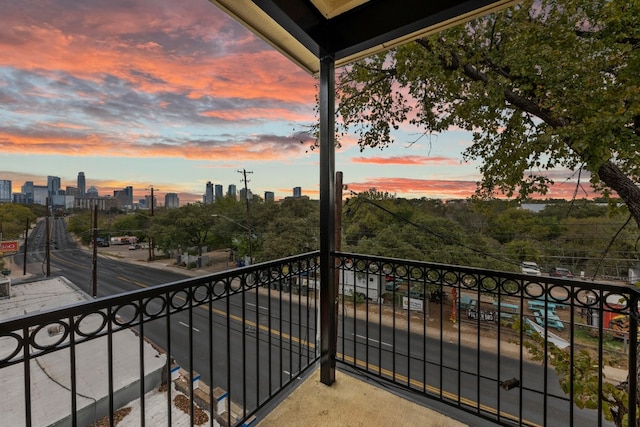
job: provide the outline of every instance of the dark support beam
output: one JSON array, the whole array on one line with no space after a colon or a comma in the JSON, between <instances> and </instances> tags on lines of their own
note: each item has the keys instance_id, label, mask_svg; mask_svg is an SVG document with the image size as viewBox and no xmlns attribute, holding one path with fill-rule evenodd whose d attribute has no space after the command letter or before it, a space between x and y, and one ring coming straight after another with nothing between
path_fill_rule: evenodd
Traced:
<instances>
[{"instance_id":1,"label":"dark support beam","mask_svg":"<svg viewBox=\"0 0 640 427\"><path fill-rule=\"evenodd\" d=\"M320 146L320 308L321 352L320 357L321 369L320 376L322 384L331 385L335 380L335 375L337 340L336 298L337 286L333 272L335 248L335 100L335 60L331 57L325 57L320 60L319 86Z\"/></svg>"}]
</instances>

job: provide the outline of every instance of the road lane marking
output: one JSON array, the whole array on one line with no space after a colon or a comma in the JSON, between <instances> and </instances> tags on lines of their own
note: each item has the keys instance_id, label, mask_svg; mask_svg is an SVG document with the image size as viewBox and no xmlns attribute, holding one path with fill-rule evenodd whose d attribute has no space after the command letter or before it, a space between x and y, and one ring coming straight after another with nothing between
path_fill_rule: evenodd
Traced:
<instances>
[{"instance_id":1,"label":"road lane marking","mask_svg":"<svg viewBox=\"0 0 640 427\"><path fill-rule=\"evenodd\" d=\"M366 336L360 335L355 335L355 337L363 339L368 340L377 344L380 344L386 346L390 348L393 348L393 345L385 342L381 342L372 338L367 338ZM355 334L351 334L352 336Z\"/></svg>"},{"instance_id":2,"label":"road lane marking","mask_svg":"<svg viewBox=\"0 0 640 427\"><path fill-rule=\"evenodd\" d=\"M269 311L268 307L260 306L258 306L258 308L266 311ZM256 307L256 304L250 303L246 303L246 305L254 307Z\"/></svg>"},{"instance_id":3,"label":"road lane marking","mask_svg":"<svg viewBox=\"0 0 640 427\"><path fill-rule=\"evenodd\" d=\"M189 325L181 321L178 322L178 323L185 327L189 328ZM199 329L195 328L196 327L191 327L194 331L199 332L200 332Z\"/></svg>"}]
</instances>

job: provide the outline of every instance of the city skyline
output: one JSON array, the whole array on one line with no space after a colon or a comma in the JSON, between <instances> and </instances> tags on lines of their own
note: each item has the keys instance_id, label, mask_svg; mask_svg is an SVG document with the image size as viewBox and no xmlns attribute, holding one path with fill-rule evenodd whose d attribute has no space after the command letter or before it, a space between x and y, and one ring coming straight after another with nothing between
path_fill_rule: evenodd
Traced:
<instances>
[{"instance_id":1,"label":"city skyline","mask_svg":"<svg viewBox=\"0 0 640 427\"><path fill-rule=\"evenodd\" d=\"M86 175L82 171L77 174L76 186L68 185L57 176L48 175L46 184L42 184L29 180L21 184L0 178L0 201L11 202L14 194L23 196L27 193L31 193L32 200L34 188L46 190L47 196L57 195L61 190L65 195L80 198L107 198L120 199L121 206L144 204L145 200L151 197L151 187L139 191L145 191L139 199L134 196L135 190L132 186L126 185L122 188L114 190L110 193L101 192L99 188L91 185L86 190ZM203 193L200 202L207 203L213 203L217 199L229 195L237 197L236 184L229 184L225 191L223 184L214 184L208 180ZM179 201L179 194L170 190L160 193L154 187L156 203L160 200L165 200L164 204L158 205L176 207L183 205ZM275 200L273 191L265 190L263 195L254 193L250 187L246 189L252 197L256 195L264 199ZM284 197L301 197L303 190L299 187L292 187L290 194ZM42 204L45 202L38 199L32 202ZM18 197L19 202L25 203L23 197ZM165 202L170 199L170 203ZM244 191L243 187L240 192Z\"/></svg>"},{"instance_id":2,"label":"city skyline","mask_svg":"<svg viewBox=\"0 0 640 427\"><path fill-rule=\"evenodd\" d=\"M132 185L135 199L144 198L144 188L155 187L162 193L177 193L181 204L202 200L205 183L244 186L239 170L252 170L249 186L257 196L272 191L276 200L289 196L294 186L300 186L308 197L317 198L319 193L318 150L310 150L309 126L315 122L316 80L207 1L186 0L182 2L139 0L130 4L95 2L79 4L71 0L54 0L47 3L10 0L4 3L0 24L0 46L4 54L0 60L0 139L2 143L0 178L19 183L27 181L41 182L51 175L58 176L65 183L75 182L78 171L85 172L87 189L92 185L106 194ZM480 178L477 164L463 162L461 153L472 141L470 133L457 129L426 137L421 130L405 124L393 134L398 142L383 151L372 149L361 151L353 134L344 135L336 152L336 170L343 172L344 182L352 192L374 189L403 197L458 199L472 195ZM554 171L557 183L545 197L570 199L576 188L575 175L568 171Z\"/></svg>"}]
</instances>

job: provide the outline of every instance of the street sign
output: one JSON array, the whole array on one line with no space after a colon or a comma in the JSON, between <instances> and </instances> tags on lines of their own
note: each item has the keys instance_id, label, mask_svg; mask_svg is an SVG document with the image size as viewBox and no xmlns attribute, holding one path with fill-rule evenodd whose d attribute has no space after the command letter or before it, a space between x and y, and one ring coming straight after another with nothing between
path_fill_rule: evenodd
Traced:
<instances>
[{"instance_id":1,"label":"street sign","mask_svg":"<svg viewBox=\"0 0 640 427\"><path fill-rule=\"evenodd\" d=\"M17 252L18 250L18 241L1 241L0 244L0 251L5 252Z\"/></svg>"}]
</instances>

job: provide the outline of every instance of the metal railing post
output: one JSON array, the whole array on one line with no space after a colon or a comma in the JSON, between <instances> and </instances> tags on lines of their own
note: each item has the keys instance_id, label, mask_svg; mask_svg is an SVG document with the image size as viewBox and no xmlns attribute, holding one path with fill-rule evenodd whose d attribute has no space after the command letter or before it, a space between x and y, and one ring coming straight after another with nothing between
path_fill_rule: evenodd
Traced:
<instances>
[{"instance_id":1,"label":"metal railing post","mask_svg":"<svg viewBox=\"0 0 640 427\"><path fill-rule=\"evenodd\" d=\"M335 248L335 111L335 60L331 57L323 57L320 62L319 114L320 118L320 279L321 351L320 355L321 367L320 375L322 384L331 385L335 380L335 373L337 341L336 314L336 285L333 272Z\"/></svg>"}]
</instances>

